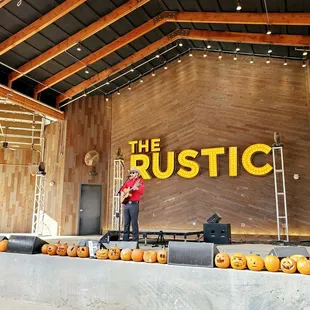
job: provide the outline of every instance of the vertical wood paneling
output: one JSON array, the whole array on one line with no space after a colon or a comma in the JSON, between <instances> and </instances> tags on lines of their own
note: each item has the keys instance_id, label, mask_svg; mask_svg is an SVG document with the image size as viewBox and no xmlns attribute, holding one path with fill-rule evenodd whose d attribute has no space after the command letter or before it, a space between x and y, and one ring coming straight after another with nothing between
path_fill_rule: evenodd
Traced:
<instances>
[{"instance_id":1,"label":"vertical wood paneling","mask_svg":"<svg viewBox=\"0 0 310 310\"><path fill-rule=\"evenodd\" d=\"M35 177L31 175L28 166L34 163L36 163L39 157L37 152L29 150L16 150L14 151L1 149L0 152L0 227L0 233L31 233L32 216L34 191ZM23 166L16 166L18 165L25 165Z\"/></svg>"},{"instance_id":2,"label":"vertical wood paneling","mask_svg":"<svg viewBox=\"0 0 310 310\"><path fill-rule=\"evenodd\" d=\"M112 115L111 154L115 154L118 147L123 147L127 169L129 160L129 140L161 137L163 157L169 151L224 146L228 150L228 146L238 146L240 161L243 150L251 144L262 143L273 145L273 131L280 132L284 146L289 224L291 234L306 235L310 233L310 214L307 207L310 197L309 181L310 177L310 137L307 100L306 72L298 62L290 62L290 66L283 66L283 61L273 60L271 64L266 65L264 59L257 58L252 66L246 56L235 61L229 56L225 56L221 61L214 55L204 58L199 52L192 57L184 56L181 64L176 63L169 65L169 70L158 70L156 77L147 77L144 84L138 83L132 86L132 92L124 90L120 96L113 96ZM141 205L140 224L142 228L201 229L202 224L211 212L220 212L224 222L231 223L234 234L276 234L276 220L273 175L261 177L250 176L239 164L239 177L228 177L228 154L220 158L220 177L211 179L208 175L208 158L203 156L198 159L201 168L199 176L188 181L175 175L167 180L152 179L146 182L146 192ZM258 162L272 161L271 156L258 158ZM293 173L300 173L300 180L293 180ZM110 169L114 168L111 161Z\"/></svg>"}]
</instances>

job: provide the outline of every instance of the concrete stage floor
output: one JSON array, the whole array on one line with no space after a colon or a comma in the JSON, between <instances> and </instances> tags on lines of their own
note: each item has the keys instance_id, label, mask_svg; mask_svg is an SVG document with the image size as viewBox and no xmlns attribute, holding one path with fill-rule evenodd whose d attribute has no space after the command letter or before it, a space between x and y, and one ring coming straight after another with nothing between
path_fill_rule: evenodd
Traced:
<instances>
[{"instance_id":1,"label":"concrete stage floor","mask_svg":"<svg viewBox=\"0 0 310 310\"><path fill-rule=\"evenodd\" d=\"M74 258L42 255L28 255L5 253L0 253L0 309L7 310L27 309L40 310L68 309L137 310L171 310L175 309L202 310L216 309L243 310L260 310L279 309L310 310L309 286L310 282L310 277L299 274L290 275L281 273L255 272L247 270L241 271L230 269L225 270L216 268L152 264L130 262ZM254 253L263 256L267 255L274 246L269 244L233 244L231 245L219 245L218 249L229 253L238 252L245 254ZM82 239L98 239L102 236L93 236L79 237L70 237L42 238L51 243L59 241L70 244L77 243ZM157 250L162 247L153 248L151 244L146 246L141 244L142 249L152 249Z\"/></svg>"}]
</instances>

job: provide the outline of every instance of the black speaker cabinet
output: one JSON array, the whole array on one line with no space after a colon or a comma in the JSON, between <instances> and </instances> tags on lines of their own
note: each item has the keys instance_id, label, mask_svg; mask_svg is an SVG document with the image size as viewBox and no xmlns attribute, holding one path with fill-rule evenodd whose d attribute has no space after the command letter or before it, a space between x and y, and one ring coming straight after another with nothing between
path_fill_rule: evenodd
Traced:
<instances>
[{"instance_id":1,"label":"black speaker cabinet","mask_svg":"<svg viewBox=\"0 0 310 310\"><path fill-rule=\"evenodd\" d=\"M303 255L308 258L309 256L309 254L306 248L304 247L285 246L281 247L274 247L269 254L269 255L273 255L278 257L280 258L289 257L296 254L297 255Z\"/></svg>"},{"instance_id":2,"label":"black speaker cabinet","mask_svg":"<svg viewBox=\"0 0 310 310\"><path fill-rule=\"evenodd\" d=\"M168 248L168 264L173 265L187 265L194 266L207 267L214 268L214 256L219 252L216 246L212 243L198 243L184 242L180 242L170 241Z\"/></svg>"},{"instance_id":3,"label":"black speaker cabinet","mask_svg":"<svg viewBox=\"0 0 310 310\"><path fill-rule=\"evenodd\" d=\"M203 227L204 235L204 242L212 243L217 244L230 244L231 242L231 225L229 224L224 224L214 223L210 224L208 223L204 223Z\"/></svg>"},{"instance_id":4,"label":"black speaker cabinet","mask_svg":"<svg viewBox=\"0 0 310 310\"><path fill-rule=\"evenodd\" d=\"M126 249L128 248L132 250L140 248L137 241L110 241L110 243L99 242L106 248L109 249L112 247L116 246L122 250L122 249Z\"/></svg>"},{"instance_id":5,"label":"black speaker cabinet","mask_svg":"<svg viewBox=\"0 0 310 310\"><path fill-rule=\"evenodd\" d=\"M47 242L35 236L34 236L33 236L11 235L9 239L8 245L7 248L7 253L29 254L36 254L41 253L41 247L45 244L47 244Z\"/></svg>"}]
</instances>

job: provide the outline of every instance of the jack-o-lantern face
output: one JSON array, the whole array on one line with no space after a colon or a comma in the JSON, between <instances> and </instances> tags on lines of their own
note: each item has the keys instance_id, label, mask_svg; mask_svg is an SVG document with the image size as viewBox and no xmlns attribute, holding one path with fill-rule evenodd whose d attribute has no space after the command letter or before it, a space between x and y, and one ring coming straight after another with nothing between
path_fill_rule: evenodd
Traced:
<instances>
[{"instance_id":1,"label":"jack-o-lantern face","mask_svg":"<svg viewBox=\"0 0 310 310\"><path fill-rule=\"evenodd\" d=\"M146 251L145 253L144 251L143 258L144 262L149 263L155 263L157 260L157 253L153 251Z\"/></svg>"},{"instance_id":2,"label":"jack-o-lantern face","mask_svg":"<svg viewBox=\"0 0 310 310\"><path fill-rule=\"evenodd\" d=\"M157 252L157 261L161 264L166 264L167 262L167 251L163 249Z\"/></svg>"},{"instance_id":3,"label":"jack-o-lantern face","mask_svg":"<svg viewBox=\"0 0 310 310\"><path fill-rule=\"evenodd\" d=\"M240 270L244 270L246 267L246 258L243 254L239 253L235 253L231 255L230 260L231 265L233 269Z\"/></svg>"},{"instance_id":4,"label":"jack-o-lantern face","mask_svg":"<svg viewBox=\"0 0 310 310\"><path fill-rule=\"evenodd\" d=\"M288 257L282 259L280 265L281 269L284 273L288 273L291 274L296 272L297 266L296 262L292 259Z\"/></svg>"},{"instance_id":5,"label":"jack-o-lantern face","mask_svg":"<svg viewBox=\"0 0 310 310\"><path fill-rule=\"evenodd\" d=\"M78 246L76 245L72 245L74 246L69 246L67 249L67 255L70 257L76 257L77 255Z\"/></svg>"},{"instance_id":6,"label":"jack-o-lantern face","mask_svg":"<svg viewBox=\"0 0 310 310\"><path fill-rule=\"evenodd\" d=\"M52 245L50 244L47 249L47 254L50 255L56 255L57 250L58 246L56 245Z\"/></svg>"},{"instance_id":7,"label":"jack-o-lantern face","mask_svg":"<svg viewBox=\"0 0 310 310\"><path fill-rule=\"evenodd\" d=\"M253 271L261 271L264 267L264 260L259 256L251 254L246 257L247 263L248 268Z\"/></svg>"},{"instance_id":8,"label":"jack-o-lantern face","mask_svg":"<svg viewBox=\"0 0 310 310\"><path fill-rule=\"evenodd\" d=\"M104 260L104 259L108 259L108 257L109 251L106 249L102 248L102 249L97 250L96 255L97 259Z\"/></svg>"},{"instance_id":9,"label":"jack-o-lantern face","mask_svg":"<svg viewBox=\"0 0 310 310\"><path fill-rule=\"evenodd\" d=\"M60 256L66 256L67 254L68 245L66 244L60 244L57 249L56 254Z\"/></svg>"},{"instance_id":10,"label":"jack-o-lantern face","mask_svg":"<svg viewBox=\"0 0 310 310\"><path fill-rule=\"evenodd\" d=\"M88 258L89 256L89 248L86 246L81 246L83 247L79 247L77 251L77 253L78 257L83 258Z\"/></svg>"},{"instance_id":11,"label":"jack-o-lantern face","mask_svg":"<svg viewBox=\"0 0 310 310\"><path fill-rule=\"evenodd\" d=\"M119 248L116 246L112 247L109 250L109 255L108 255L110 260L118 260L120 257L120 252L121 252L120 248Z\"/></svg>"},{"instance_id":12,"label":"jack-o-lantern face","mask_svg":"<svg viewBox=\"0 0 310 310\"><path fill-rule=\"evenodd\" d=\"M215 265L219 268L228 268L230 265L230 258L228 254L224 252L219 252L221 253L216 254L214 261L215 261Z\"/></svg>"}]
</instances>

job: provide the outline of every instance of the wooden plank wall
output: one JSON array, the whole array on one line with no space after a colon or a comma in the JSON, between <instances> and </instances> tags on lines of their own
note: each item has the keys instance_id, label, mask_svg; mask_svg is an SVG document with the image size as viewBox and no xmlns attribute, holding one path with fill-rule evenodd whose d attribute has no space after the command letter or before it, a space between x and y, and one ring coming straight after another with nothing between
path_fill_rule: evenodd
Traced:
<instances>
[{"instance_id":1,"label":"wooden plank wall","mask_svg":"<svg viewBox=\"0 0 310 310\"><path fill-rule=\"evenodd\" d=\"M160 69L154 77L146 77L143 83L136 83L130 91L124 89L120 96L113 96L112 116L111 152L114 155L118 147L123 147L127 169L130 151L128 141L138 139L161 138L163 157L167 151L180 151L186 149L200 150L201 148L223 146L238 146L240 160L242 152L251 144L260 143L272 144L274 131L280 131L285 150L284 151L290 235L308 235L310 231L310 214L309 210L310 192L309 182L310 178L310 136L308 114L306 79L306 71L299 62L290 62L288 66L283 66L283 61L273 59L268 66L263 58L255 58L255 63L251 65L248 57L238 57L238 61L234 61L232 56L224 56L221 61L214 54L204 58L201 52L196 52L193 57L183 56L181 64L175 63L169 65L169 70ZM251 176L239 164L239 177L228 177L228 156L222 156L220 160L220 177L210 178L208 174L208 157L200 157L198 161L201 167L200 174L194 179L186 180L175 175L166 180L153 179L146 182L146 192L141 204L140 223L141 228L200 230L205 219L213 212L219 212L223 223L231 223L233 234L276 235L276 220L273 175L261 177ZM257 158L261 163L265 160L272 162L271 156ZM301 176L299 180L292 179L295 172Z\"/></svg>"},{"instance_id":2,"label":"wooden plank wall","mask_svg":"<svg viewBox=\"0 0 310 310\"><path fill-rule=\"evenodd\" d=\"M49 235L60 234L61 230L62 203L64 180L64 161L65 157L66 123L65 121L60 121L51 124L45 127L44 135L45 137L45 153L44 158L46 174L45 208L44 227L44 231ZM48 218L45 218L47 214Z\"/></svg>"},{"instance_id":3,"label":"wooden plank wall","mask_svg":"<svg viewBox=\"0 0 310 310\"><path fill-rule=\"evenodd\" d=\"M31 232L33 203L34 191L35 177L31 175L28 166L36 162L39 157L37 152L33 152L30 150L18 150L14 151L1 149L0 152L0 233L27 233ZM24 166L14 166L16 165L26 165Z\"/></svg>"},{"instance_id":4,"label":"wooden plank wall","mask_svg":"<svg viewBox=\"0 0 310 310\"><path fill-rule=\"evenodd\" d=\"M68 106L66 113L66 121L67 123L66 136L64 171L64 181L62 205L61 228L61 234L65 235L78 234L78 225L80 190L81 184L101 184L103 189L102 199L103 203L102 221L102 225L104 225L105 212L107 211L107 204L108 184L106 180L109 180L108 171L108 165L110 153L110 142L111 108L110 102L105 102L103 96L94 96L90 97L86 97ZM84 163L84 158L87 152L94 149L97 150L100 158L96 168L98 174L94 176L89 175L91 168Z\"/></svg>"}]
</instances>

